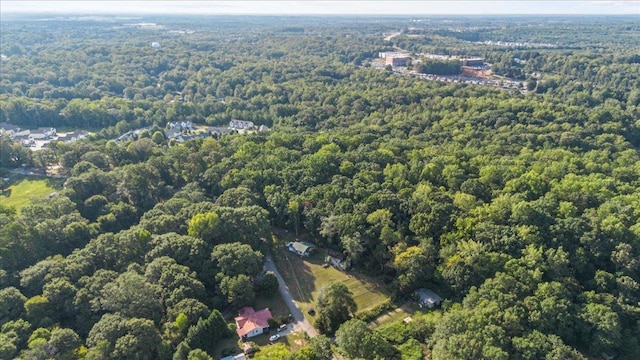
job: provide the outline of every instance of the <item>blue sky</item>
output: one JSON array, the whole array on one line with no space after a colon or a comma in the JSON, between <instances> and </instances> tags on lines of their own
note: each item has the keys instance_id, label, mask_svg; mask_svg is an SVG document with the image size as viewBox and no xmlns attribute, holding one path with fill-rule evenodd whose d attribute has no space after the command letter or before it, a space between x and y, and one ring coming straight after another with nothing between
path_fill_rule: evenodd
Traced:
<instances>
[{"instance_id":1,"label":"blue sky","mask_svg":"<svg viewBox=\"0 0 640 360\"><path fill-rule=\"evenodd\" d=\"M290 1L35 1L1 0L0 7L2 13L46 12L63 13L100 14L111 13L123 14L127 13L138 14L358 14L403 15L458 14L462 15L487 14L619 14L640 15L640 1L363 1L328 1L324 0Z\"/></svg>"}]
</instances>

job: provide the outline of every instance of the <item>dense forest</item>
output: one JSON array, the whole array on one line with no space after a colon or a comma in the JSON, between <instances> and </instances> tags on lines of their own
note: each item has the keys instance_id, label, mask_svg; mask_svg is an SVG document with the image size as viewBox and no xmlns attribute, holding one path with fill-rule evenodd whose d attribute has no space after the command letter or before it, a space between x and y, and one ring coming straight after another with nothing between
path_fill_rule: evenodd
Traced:
<instances>
[{"instance_id":1,"label":"dense forest","mask_svg":"<svg viewBox=\"0 0 640 360\"><path fill-rule=\"evenodd\" d=\"M31 129L45 126L93 131L91 139L72 143L52 142L48 148L34 152L5 136L0 139L0 171L4 178L13 168L58 166L66 178L63 189L47 199L36 199L18 210L0 204L0 359L206 359L214 356L219 340L235 336L227 314L251 302L270 287L257 280L273 229L286 229L345 256L354 271L384 280L399 303L423 286L437 288L448 299L439 311L373 331L357 318L324 333L337 338L334 346L320 335L300 350L280 355L283 359L331 359L333 350L346 358L433 359L640 359L640 24L637 17L432 17L428 18L218 17L149 17L133 19L85 17L36 18L3 16L1 30L0 122ZM527 81L528 92L508 91L483 86L422 80L369 66L380 51L420 52L484 57L496 75ZM165 139L159 131L174 121L190 121L198 125L224 126L235 118L270 127L269 132L234 133L179 143ZM125 142L114 141L119 135L145 126L151 129ZM507 47L496 42L523 43ZM401 35L384 40L393 31Z\"/></svg>"}]
</instances>

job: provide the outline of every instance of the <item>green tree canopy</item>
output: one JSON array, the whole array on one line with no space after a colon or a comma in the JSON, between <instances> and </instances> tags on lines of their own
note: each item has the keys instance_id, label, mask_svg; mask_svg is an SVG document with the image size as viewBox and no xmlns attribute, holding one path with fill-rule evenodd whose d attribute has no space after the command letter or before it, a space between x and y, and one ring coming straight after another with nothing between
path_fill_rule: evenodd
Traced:
<instances>
[{"instance_id":1,"label":"green tree canopy","mask_svg":"<svg viewBox=\"0 0 640 360\"><path fill-rule=\"evenodd\" d=\"M339 327L343 323L351 318L355 313L357 309L357 305L353 299L351 291L343 283L337 282L332 282L319 292L317 303L317 318L315 324L322 333L333 334Z\"/></svg>"}]
</instances>

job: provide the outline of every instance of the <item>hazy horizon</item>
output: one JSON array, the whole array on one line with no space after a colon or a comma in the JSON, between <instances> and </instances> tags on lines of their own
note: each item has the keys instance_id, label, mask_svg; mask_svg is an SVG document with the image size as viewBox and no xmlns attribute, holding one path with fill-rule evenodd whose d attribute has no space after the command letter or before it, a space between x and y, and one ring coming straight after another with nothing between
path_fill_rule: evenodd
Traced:
<instances>
[{"instance_id":1,"label":"hazy horizon","mask_svg":"<svg viewBox=\"0 0 640 360\"><path fill-rule=\"evenodd\" d=\"M162 15L193 15L197 14L208 15L417 15L421 16L436 15L640 15L640 1L239 1L83 1L82 1L24 1L2 0L2 14L74 14L95 15L99 14Z\"/></svg>"}]
</instances>

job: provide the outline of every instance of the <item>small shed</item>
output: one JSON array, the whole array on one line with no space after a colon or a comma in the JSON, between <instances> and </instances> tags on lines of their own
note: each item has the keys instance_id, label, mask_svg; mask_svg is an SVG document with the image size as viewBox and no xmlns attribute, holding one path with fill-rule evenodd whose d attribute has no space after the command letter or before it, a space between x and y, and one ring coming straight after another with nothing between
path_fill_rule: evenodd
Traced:
<instances>
[{"instance_id":1,"label":"small shed","mask_svg":"<svg viewBox=\"0 0 640 360\"><path fill-rule=\"evenodd\" d=\"M346 270L346 267L345 256L341 253L333 251L329 251L326 259L325 259L327 263L328 263L334 267L342 271Z\"/></svg>"},{"instance_id":2,"label":"small shed","mask_svg":"<svg viewBox=\"0 0 640 360\"><path fill-rule=\"evenodd\" d=\"M438 306L442 303L443 299L437 294L433 291L429 289L422 288L415 291L415 293L417 298L418 304L421 308L425 307L432 308Z\"/></svg>"}]
</instances>

